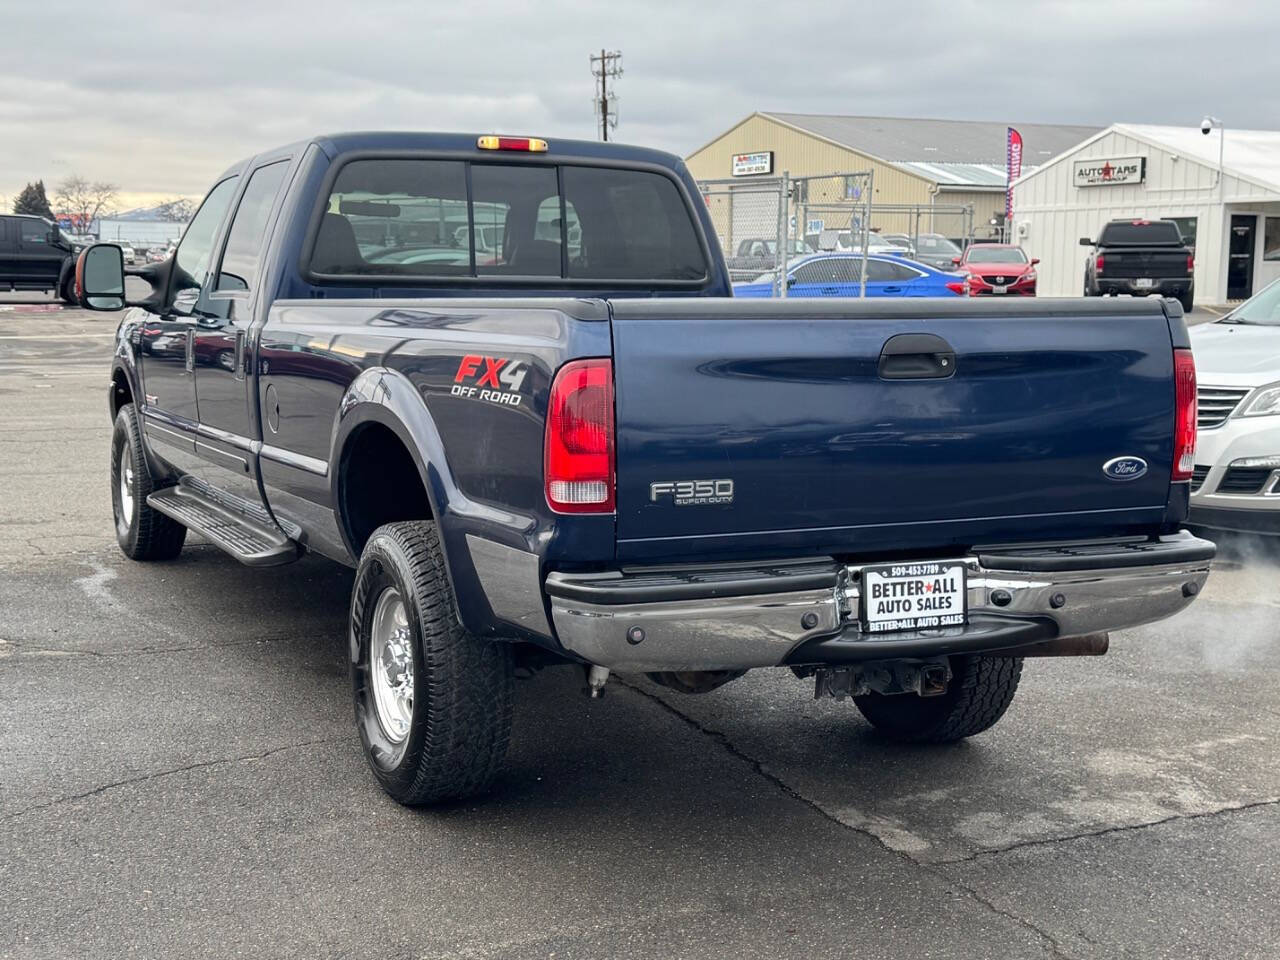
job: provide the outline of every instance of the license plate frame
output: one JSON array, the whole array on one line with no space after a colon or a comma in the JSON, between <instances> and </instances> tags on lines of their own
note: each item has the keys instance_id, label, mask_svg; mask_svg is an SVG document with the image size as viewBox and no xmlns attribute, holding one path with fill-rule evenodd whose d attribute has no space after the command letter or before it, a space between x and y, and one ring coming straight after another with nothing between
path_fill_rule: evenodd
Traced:
<instances>
[{"instance_id":1,"label":"license plate frame","mask_svg":"<svg viewBox=\"0 0 1280 960\"><path fill-rule=\"evenodd\" d=\"M1007 285L1001 285L993 284L992 287L993 293L997 295L1002 295L1007 293L1008 287Z\"/></svg>"},{"instance_id":2,"label":"license plate frame","mask_svg":"<svg viewBox=\"0 0 1280 960\"><path fill-rule=\"evenodd\" d=\"M928 561L924 562L871 565L861 569L859 619L863 634L869 636L891 635L907 631L942 629L965 626L968 622L967 597L967 566L960 561ZM920 601L932 601L942 597L950 599L945 607L933 609L933 603L922 609ZM887 584L904 584L901 588L888 587L888 597L877 588ZM940 594L935 592L945 582L947 592ZM921 584L918 590L910 586L913 582ZM927 589L924 585L931 582L932 586Z\"/></svg>"},{"instance_id":3,"label":"license plate frame","mask_svg":"<svg viewBox=\"0 0 1280 960\"><path fill-rule=\"evenodd\" d=\"M1144 290L1150 290L1154 288L1156 282L1151 278L1136 278L1134 281L1134 285L1135 289Z\"/></svg>"}]
</instances>

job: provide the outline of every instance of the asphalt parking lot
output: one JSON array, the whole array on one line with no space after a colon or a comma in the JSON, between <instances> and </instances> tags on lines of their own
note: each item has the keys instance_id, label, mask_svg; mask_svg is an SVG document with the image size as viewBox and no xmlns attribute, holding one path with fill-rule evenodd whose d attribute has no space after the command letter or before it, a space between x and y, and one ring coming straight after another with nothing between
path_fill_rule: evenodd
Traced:
<instances>
[{"instance_id":1,"label":"asphalt parking lot","mask_svg":"<svg viewBox=\"0 0 1280 960\"><path fill-rule=\"evenodd\" d=\"M110 521L105 390L114 318L0 297L0 887L0 957L605 957L1273 958L1280 954L1280 606L1278 554L1248 540L1229 543L1198 603L1172 621L1115 635L1107 658L1028 661L1021 691L1005 719L990 732L956 747L901 749L878 739L849 703L811 700L812 687L781 671L760 671L708 695L686 698L625 677L600 702L584 698L576 670L548 670L521 684L510 760L493 796L443 809L405 810L383 795L366 769L351 722L344 635L350 573L315 557L284 568L247 569L193 537L177 562L139 566L118 554Z\"/></svg>"}]
</instances>

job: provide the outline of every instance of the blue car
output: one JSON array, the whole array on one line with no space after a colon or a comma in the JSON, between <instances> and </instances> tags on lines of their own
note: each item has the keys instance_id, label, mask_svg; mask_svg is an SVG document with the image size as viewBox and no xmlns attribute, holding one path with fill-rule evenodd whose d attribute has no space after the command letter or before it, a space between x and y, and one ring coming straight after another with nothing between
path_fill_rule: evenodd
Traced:
<instances>
[{"instance_id":1,"label":"blue car","mask_svg":"<svg viewBox=\"0 0 1280 960\"><path fill-rule=\"evenodd\" d=\"M940 271L925 264L894 255L867 255L866 297L943 297L968 295L964 274ZM861 283L862 253L821 253L800 258L788 266L788 297L859 297ZM734 296L766 298L775 295L774 273L766 273L749 283L735 284Z\"/></svg>"}]
</instances>

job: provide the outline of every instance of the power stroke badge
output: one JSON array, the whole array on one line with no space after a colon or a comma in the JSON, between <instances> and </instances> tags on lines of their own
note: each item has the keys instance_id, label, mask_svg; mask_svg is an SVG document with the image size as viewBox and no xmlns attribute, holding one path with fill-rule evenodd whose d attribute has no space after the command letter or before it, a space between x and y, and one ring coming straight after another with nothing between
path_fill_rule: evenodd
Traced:
<instances>
[{"instance_id":1,"label":"power stroke badge","mask_svg":"<svg viewBox=\"0 0 1280 960\"><path fill-rule=\"evenodd\" d=\"M649 489L651 502L665 502L668 497L674 506L695 506L729 504L734 501L734 483L732 479L723 479L662 481L651 483Z\"/></svg>"}]
</instances>

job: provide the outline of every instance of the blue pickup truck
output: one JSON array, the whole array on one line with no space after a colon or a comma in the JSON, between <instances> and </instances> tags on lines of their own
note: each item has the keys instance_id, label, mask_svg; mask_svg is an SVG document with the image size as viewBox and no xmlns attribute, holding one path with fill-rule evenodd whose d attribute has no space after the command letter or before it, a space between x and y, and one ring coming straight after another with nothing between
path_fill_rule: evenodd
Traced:
<instances>
[{"instance_id":1,"label":"blue pickup truck","mask_svg":"<svg viewBox=\"0 0 1280 960\"><path fill-rule=\"evenodd\" d=\"M952 742L991 727L1012 701L1025 657L1105 653L1108 632L1179 612L1203 586L1214 546L1183 531L1195 442L1195 375L1181 312L1167 301L735 300L707 211L683 163L669 154L612 144L441 134L363 133L319 137L241 161L217 179L169 261L128 271L151 285L147 297L127 303L120 248L95 244L76 263L76 299L90 310L123 310L110 375L112 505L120 548L140 562L173 559L192 530L249 565L286 564L308 550L356 569L348 629L356 726L374 776L401 803L428 803L485 789L500 768L511 728L513 677L550 664L576 664L590 693L602 693L612 670L644 675L679 692L706 692L756 667L788 667L823 696L847 698L886 736L917 742Z\"/></svg>"}]
</instances>

